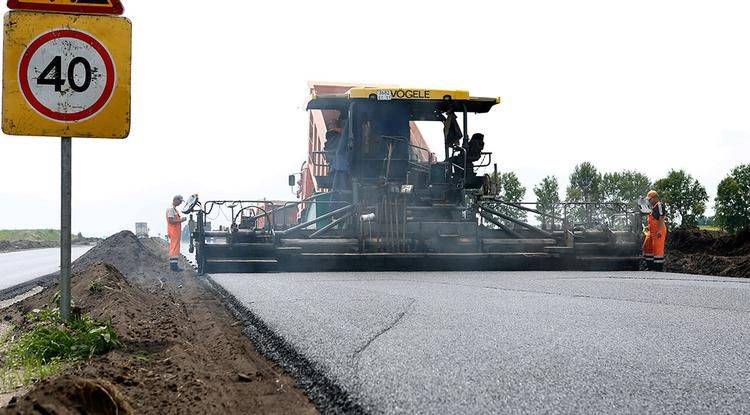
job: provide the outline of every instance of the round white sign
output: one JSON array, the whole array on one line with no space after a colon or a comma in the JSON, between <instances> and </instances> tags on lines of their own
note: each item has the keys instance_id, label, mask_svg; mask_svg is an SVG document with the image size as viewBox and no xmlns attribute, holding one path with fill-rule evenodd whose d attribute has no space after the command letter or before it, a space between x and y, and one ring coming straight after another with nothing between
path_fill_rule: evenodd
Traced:
<instances>
[{"instance_id":1,"label":"round white sign","mask_svg":"<svg viewBox=\"0 0 750 415\"><path fill-rule=\"evenodd\" d=\"M55 121L68 122L76 122L90 118L104 108L112 95L116 77L114 63L109 53L101 43L89 34L76 30L64 29L48 32L39 37L28 46L22 57L19 68L19 81L21 90L29 105L42 115Z\"/></svg>"}]
</instances>

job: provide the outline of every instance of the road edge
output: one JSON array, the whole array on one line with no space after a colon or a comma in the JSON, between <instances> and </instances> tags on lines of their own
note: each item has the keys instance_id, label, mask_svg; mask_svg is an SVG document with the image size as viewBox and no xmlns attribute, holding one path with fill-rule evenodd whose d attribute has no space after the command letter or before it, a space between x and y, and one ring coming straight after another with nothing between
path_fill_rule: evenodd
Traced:
<instances>
[{"instance_id":1,"label":"road edge","mask_svg":"<svg viewBox=\"0 0 750 415\"><path fill-rule=\"evenodd\" d=\"M43 288L47 288L55 284L55 279L59 274L59 272L53 273L38 277L28 281L0 290L0 301L10 300L27 293L28 292L39 286Z\"/></svg>"},{"instance_id":2,"label":"road edge","mask_svg":"<svg viewBox=\"0 0 750 415\"><path fill-rule=\"evenodd\" d=\"M349 396L340 385L328 377L311 362L295 350L295 348L274 332L257 316L240 302L237 298L208 276L199 276L198 279L203 282L221 298L225 306L231 314L245 325L243 332L254 344L259 353L276 363L297 381L297 386L302 389L320 412L327 414L366 414L367 412Z\"/></svg>"},{"instance_id":3,"label":"road edge","mask_svg":"<svg viewBox=\"0 0 750 415\"><path fill-rule=\"evenodd\" d=\"M46 274L7 288L0 289L0 301L6 301L25 294L38 286L46 289L55 284L59 278L60 270ZM0 254L5 254L9 253L33 251L39 249L46 249L57 248L52 246L51 248L38 248L25 250L0 252ZM97 245L92 245L74 244L73 247L88 246L93 248ZM78 259L72 262L73 267L73 272L77 271L76 266Z\"/></svg>"}]
</instances>

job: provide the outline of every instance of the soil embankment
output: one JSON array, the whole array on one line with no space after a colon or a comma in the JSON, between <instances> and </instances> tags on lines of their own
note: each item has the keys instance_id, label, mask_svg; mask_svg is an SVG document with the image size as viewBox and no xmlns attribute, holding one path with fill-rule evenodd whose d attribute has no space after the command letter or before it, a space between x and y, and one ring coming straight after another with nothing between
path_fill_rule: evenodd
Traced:
<instances>
[{"instance_id":1,"label":"soil embankment","mask_svg":"<svg viewBox=\"0 0 750 415\"><path fill-rule=\"evenodd\" d=\"M750 278L750 228L735 235L729 235L723 232L695 229L677 230L669 234L667 243L666 270L672 272L722 276Z\"/></svg>"},{"instance_id":2,"label":"soil embankment","mask_svg":"<svg viewBox=\"0 0 750 415\"><path fill-rule=\"evenodd\" d=\"M74 266L73 297L81 311L95 318L111 321L123 345L121 349L68 368L61 374L37 383L28 393L13 400L0 414L67 413L212 414L278 413L316 413L315 407L295 385L295 381L258 353L242 331L242 325L228 313L220 298L201 281L186 261L181 261L182 273L169 272L164 242L154 239L139 240L130 232L124 231L105 240L79 259ZM6 309L6 322L21 326L26 312L51 303L57 286L53 286Z\"/></svg>"},{"instance_id":3,"label":"soil embankment","mask_svg":"<svg viewBox=\"0 0 750 415\"><path fill-rule=\"evenodd\" d=\"M60 242L46 241L40 241L18 240L12 241L4 240L0 240L0 253L13 252L17 251L37 249L58 247Z\"/></svg>"},{"instance_id":4,"label":"soil embankment","mask_svg":"<svg viewBox=\"0 0 750 415\"><path fill-rule=\"evenodd\" d=\"M57 240L48 240L4 239L0 240L0 253L14 252L19 251L38 249L60 247L59 236ZM78 236L72 238L72 245L94 245L102 240L97 238L76 237Z\"/></svg>"}]
</instances>

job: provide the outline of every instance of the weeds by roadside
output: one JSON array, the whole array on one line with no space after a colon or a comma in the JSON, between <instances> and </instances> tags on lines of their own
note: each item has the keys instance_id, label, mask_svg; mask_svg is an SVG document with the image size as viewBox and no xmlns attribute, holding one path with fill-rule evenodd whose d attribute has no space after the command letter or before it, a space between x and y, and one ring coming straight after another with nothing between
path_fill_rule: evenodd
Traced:
<instances>
[{"instance_id":1,"label":"weeds by roadside","mask_svg":"<svg viewBox=\"0 0 750 415\"><path fill-rule=\"evenodd\" d=\"M68 364L87 359L93 356L106 353L121 346L116 333L110 323L98 321L86 315L77 316L66 323L62 321L58 307L35 310L27 315L21 332L11 335L15 330L7 330L5 335L0 338L0 391L8 391L62 371Z\"/></svg>"}]
</instances>

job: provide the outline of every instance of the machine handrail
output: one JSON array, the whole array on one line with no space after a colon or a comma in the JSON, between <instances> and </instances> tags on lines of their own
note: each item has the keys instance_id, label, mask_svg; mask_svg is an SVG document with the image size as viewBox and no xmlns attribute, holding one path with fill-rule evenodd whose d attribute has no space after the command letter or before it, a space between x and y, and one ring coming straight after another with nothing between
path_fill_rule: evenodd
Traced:
<instances>
[{"instance_id":1,"label":"machine handrail","mask_svg":"<svg viewBox=\"0 0 750 415\"><path fill-rule=\"evenodd\" d=\"M466 167L467 163L467 152L465 148L458 146L452 148L453 150L453 154L458 151L459 152L463 155L463 167L451 162L452 166L460 168L463 172L463 179L462 184L466 183L467 171Z\"/></svg>"},{"instance_id":2,"label":"machine handrail","mask_svg":"<svg viewBox=\"0 0 750 415\"><path fill-rule=\"evenodd\" d=\"M312 151L311 153L311 157L312 155L310 162L311 164L317 167L330 167L330 164L325 156L327 152L328 151L321 150L323 151ZM322 155L325 161L327 162L323 163L318 163L316 160L316 156Z\"/></svg>"},{"instance_id":3,"label":"machine handrail","mask_svg":"<svg viewBox=\"0 0 750 415\"><path fill-rule=\"evenodd\" d=\"M412 142L408 142L409 147L417 149L423 151L428 155L428 159L427 161L428 163L432 163L436 158L435 154L428 149L411 143Z\"/></svg>"},{"instance_id":4,"label":"machine handrail","mask_svg":"<svg viewBox=\"0 0 750 415\"><path fill-rule=\"evenodd\" d=\"M481 152L480 154L482 157L479 159L482 160L485 158L484 156L489 156L487 161L486 164L480 164L473 167L476 169L486 167L492 164L492 152Z\"/></svg>"}]
</instances>

